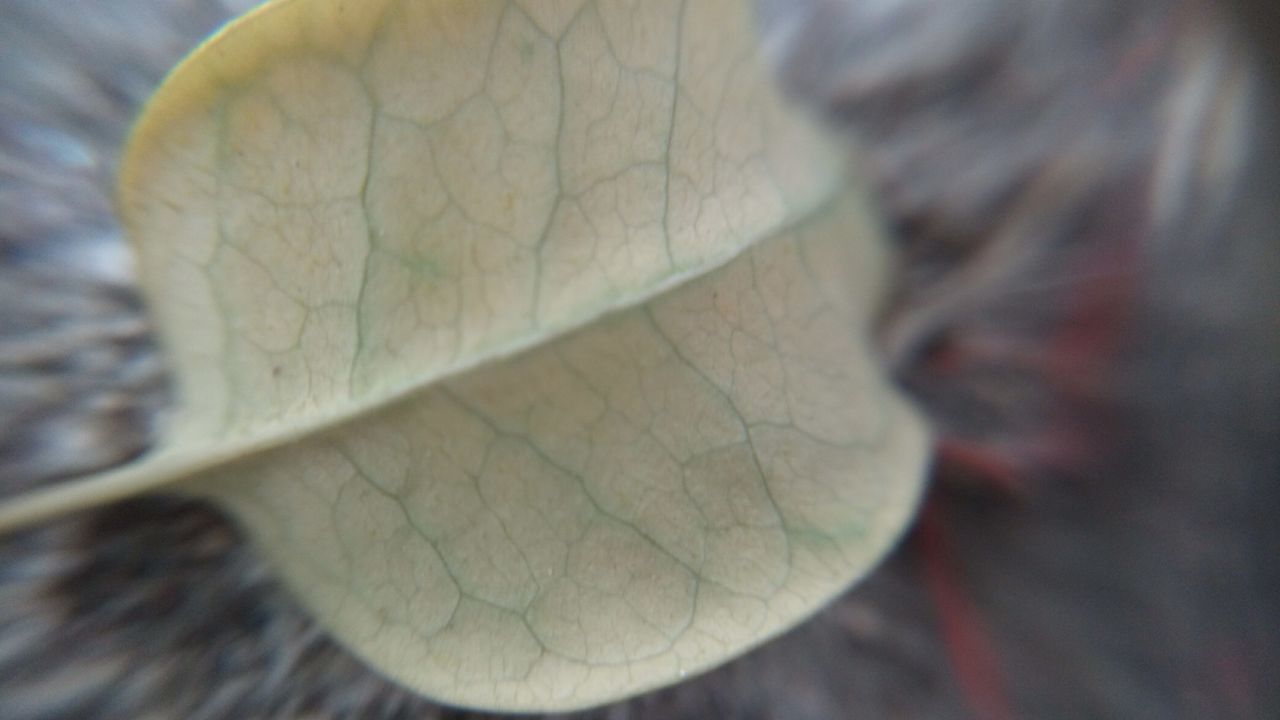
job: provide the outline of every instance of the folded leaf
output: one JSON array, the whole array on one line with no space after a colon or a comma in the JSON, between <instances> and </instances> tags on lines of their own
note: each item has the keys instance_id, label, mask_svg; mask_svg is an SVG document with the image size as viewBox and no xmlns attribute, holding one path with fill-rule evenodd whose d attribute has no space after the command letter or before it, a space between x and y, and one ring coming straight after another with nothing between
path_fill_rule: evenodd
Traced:
<instances>
[{"instance_id":1,"label":"folded leaf","mask_svg":"<svg viewBox=\"0 0 1280 720\"><path fill-rule=\"evenodd\" d=\"M232 511L326 629L380 671L443 702L506 710L560 710L604 703L711 668L801 620L870 569L907 524L920 490L925 441L920 423L884 380L866 346L866 327L885 270L880 239L857 190L842 190L841 155L779 98L759 60L745 2L536 2L437 0L281 0L237 21L182 63L152 100L125 155L120 194L123 219L138 248L143 284L176 376L181 405L161 446L138 464L0 508L0 528L159 486L209 497Z\"/></svg>"}]
</instances>

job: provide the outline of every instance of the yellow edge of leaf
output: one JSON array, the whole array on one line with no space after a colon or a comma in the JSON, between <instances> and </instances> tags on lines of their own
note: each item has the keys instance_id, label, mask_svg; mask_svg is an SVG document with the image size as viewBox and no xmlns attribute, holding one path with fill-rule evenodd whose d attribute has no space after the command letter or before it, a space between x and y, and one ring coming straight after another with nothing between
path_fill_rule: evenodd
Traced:
<instances>
[{"instance_id":1,"label":"yellow edge of leaf","mask_svg":"<svg viewBox=\"0 0 1280 720\"><path fill-rule=\"evenodd\" d=\"M347 15L344 11L349 4L340 2L332 6L332 12L317 17L305 0L270 0L231 20L199 45L165 75L157 91L145 103L126 141L117 178L117 210L128 205L130 190L139 186L137 181L140 159L154 152L157 139L163 135L162 129L181 117L210 105L219 93L248 79L266 60L292 48L323 46L325 26L342 28L345 35L370 35L393 0L360 0L361 4L376 9ZM248 30L265 20L269 21L270 35L264 42L264 32Z\"/></svg>"}]
</instances>

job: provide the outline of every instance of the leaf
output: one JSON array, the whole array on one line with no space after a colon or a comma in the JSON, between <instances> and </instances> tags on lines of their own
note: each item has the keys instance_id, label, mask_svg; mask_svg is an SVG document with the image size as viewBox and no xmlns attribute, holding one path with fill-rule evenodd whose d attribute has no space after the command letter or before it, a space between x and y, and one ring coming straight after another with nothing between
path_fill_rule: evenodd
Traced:
<instances>
[{"instance_id":1,"label":"leaf","mask_svg":"<svg viewBox=\"0 0 1280 720\"><path fill-rule=\"evenodd\" d=\"M158 487L206 496L233 512L300 599L329 631L381 672L447 703L507 710L561 710L603 703L709 669L798 622L867 571L894 541L914 510L923 473L924 431L878 370L864 340L884 267L878 235L857 190L842 190L841 153L783 105L759 61L745 4L731 0L644 3L281 0L234 23L187 59L157 92L137 126L121 171L120 206L183 401L160 448L138 463L0 507L2 528Z\"/></svg>"}]
</instances>

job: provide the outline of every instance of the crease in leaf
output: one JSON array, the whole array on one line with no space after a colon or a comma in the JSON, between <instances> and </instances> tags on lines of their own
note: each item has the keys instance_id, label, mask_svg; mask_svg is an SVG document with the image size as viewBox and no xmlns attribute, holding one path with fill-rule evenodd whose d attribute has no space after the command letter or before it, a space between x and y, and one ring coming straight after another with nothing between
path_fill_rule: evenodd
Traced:
<instances>
[{"instance_id":1,"label":"crease in leaf","mask_svg":"<svg viewBox=\"0 0 1280 720\"><path fill-rule=\"evenodd\" d=\"M158 450L133 465L0 505L0 529L162 486L211 498L234 514L300 599L332 634L382 673L446 703L505 710L562 710L590 706L673 682L729 659L806 617L874 565L908 523L919 493L925 452L922 426L877 370L864 336L883 268L879 236L857 189L846 190L839 152L782 102L759 59L746 5L735 0L527 2L436 0L278 0L231 24L172 72L139 121L121 169L120 212L139 253L142 281L174 371L182 404Z\"/></svg>"}]
</instances>

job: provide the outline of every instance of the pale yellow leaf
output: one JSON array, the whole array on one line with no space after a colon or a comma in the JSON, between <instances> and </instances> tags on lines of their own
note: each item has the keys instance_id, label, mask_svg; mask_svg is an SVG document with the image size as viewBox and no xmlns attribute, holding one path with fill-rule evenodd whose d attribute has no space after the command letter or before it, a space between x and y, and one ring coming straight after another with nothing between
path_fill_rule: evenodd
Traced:
<instances>
[{"instance_id":1,"label":"pale yellow leaf","mask_svg":"<svg viewBox=\"0 0 1280 720\"><path fill-rule=\"evenodd\" d=\"M667 684L725 661L803 619L872 568L908 523L920 490L925 453L922 426L882 376L867 347L867 325L886 270L880 238L857 189L843 191L842 155L781 100L758 57L746 4L736 0L535 2L439 0L280 0L231 25L180 66L153 99L126 154L121 181L121 213L139 252L143 282L177 381L181 405L160 448L135 465L0 508L0 528L160 486L208 497L232 511L321 625L379 671L446 703L506 710L560 710L594 705Z\"/></svg>"}]
</instances>

